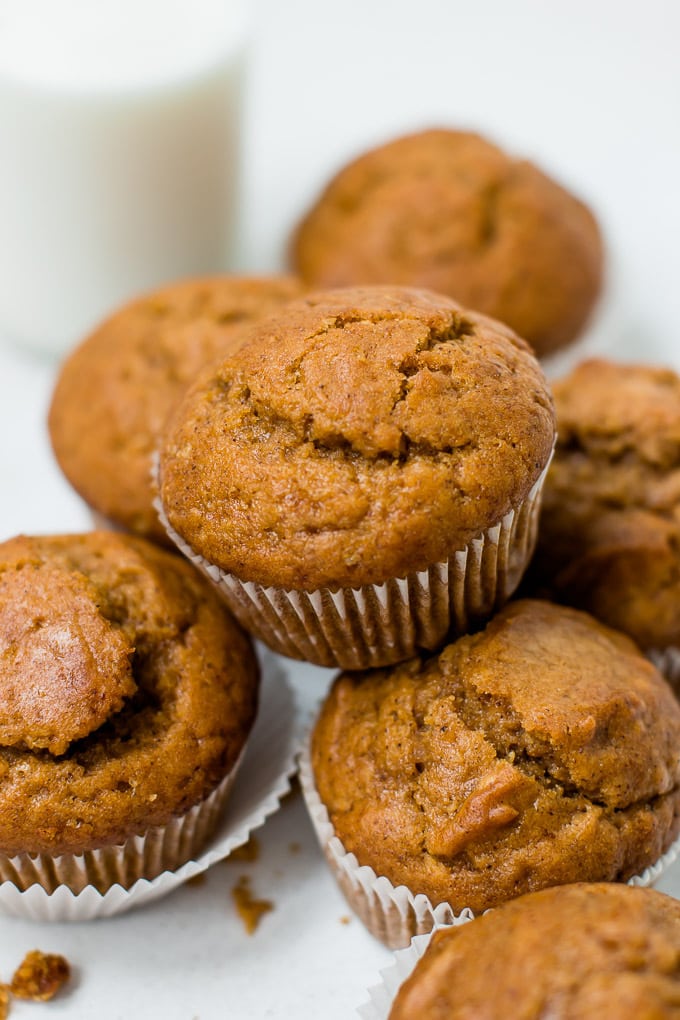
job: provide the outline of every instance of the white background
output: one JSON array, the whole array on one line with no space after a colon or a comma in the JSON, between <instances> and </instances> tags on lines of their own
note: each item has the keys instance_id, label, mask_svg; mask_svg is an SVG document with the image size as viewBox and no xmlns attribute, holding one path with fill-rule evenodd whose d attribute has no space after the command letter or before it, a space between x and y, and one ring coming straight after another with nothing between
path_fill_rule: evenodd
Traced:
<instances>
[{"instance_id":1,"label":"white background","mask_svg":"<svg viewBox=\"0 0 680 1020\"><path fill-rule=\"evenodd\" d=\"M610 0L483 0L374 3L358 0L330 4L315 0L267 0L255 10L246 108L238 269L265 271L282 267L288 231L332 170L361 149L408 129L447 124L475 128L541 164L590 201L600 217L608 242L610 271L606 297L586 339L559 366L593 350L680 366L680 60L680 4L651 0L643 4ZM166 1020L349 1017L390 957L355 921L340 923L347 910L325 869L298 798L292 798L261 833L262 855L256 866L232 863L216 866L203 887L185 889L137 914L86 925L44 927L0 918L0 979L6 980L27 949L63 951L78 968L74 990L48 1007L13 1005L13 1016L88 1018L162 1017ZM51 458L44 423L55 367L0 340L0 540L17 532L71 531L90 526L86 511L61 478ZM240 874L251 873L254 891L276 903L253 938L247 938L230 902L230 889ZM291 664L291 673L306 705L319 695L330 673ZM680 895L680 868L664 880L663 887Z\"/></svg>"}]
</instances>

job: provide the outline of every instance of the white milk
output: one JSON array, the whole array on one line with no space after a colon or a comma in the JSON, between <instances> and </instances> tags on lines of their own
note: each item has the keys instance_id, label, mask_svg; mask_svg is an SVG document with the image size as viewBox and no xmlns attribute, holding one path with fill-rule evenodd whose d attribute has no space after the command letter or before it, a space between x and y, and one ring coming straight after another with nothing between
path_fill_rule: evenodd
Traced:
<instances>
[{"instance_id":1,"label":"white milk","mask_svg":"<svg viewBox=\"0 0 680 1020\"><path fill-rule=\"evenodd\" d=\"M0 334L56 354L69 348L109 310L140 291L181 276L198 275L228 268L234 215L244 34L244 0L0 0Z\"/></svg>"}]
</instances>

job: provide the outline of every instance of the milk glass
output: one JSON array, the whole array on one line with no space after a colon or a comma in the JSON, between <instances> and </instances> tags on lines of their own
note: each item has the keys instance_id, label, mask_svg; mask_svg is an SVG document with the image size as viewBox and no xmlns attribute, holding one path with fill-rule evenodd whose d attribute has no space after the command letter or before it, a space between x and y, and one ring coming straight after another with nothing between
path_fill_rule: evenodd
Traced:
<instances>
[{"instance_id":1,"label":"milk glass","mask_svg":"<svg viewBox=\"0 0 680 1020\"><path fill-rule=\"evenodd\" d=\"M130 296L176 278L228 269L232 257L247 0L0 0L0 335L56 355L71 347L104 315Z\"/></svg>"}]
</instances>

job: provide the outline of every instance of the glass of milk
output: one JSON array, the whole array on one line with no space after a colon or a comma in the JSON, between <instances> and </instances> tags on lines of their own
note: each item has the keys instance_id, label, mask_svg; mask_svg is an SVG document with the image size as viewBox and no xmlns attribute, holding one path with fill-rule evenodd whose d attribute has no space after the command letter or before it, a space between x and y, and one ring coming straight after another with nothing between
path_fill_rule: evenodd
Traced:
<instances>
[{"instance_id":1,"label":"glass of milk","mask_svg":"<svg viewBox=\"0 0 680 1020\"><path fill-rule=\"evenodd\" d=\"M67 351L106 314L126 299L166 281L185 276L208 274L231 267L247 0L0 0L0 336L52 353Z\"/></svg>"}]
</instances>

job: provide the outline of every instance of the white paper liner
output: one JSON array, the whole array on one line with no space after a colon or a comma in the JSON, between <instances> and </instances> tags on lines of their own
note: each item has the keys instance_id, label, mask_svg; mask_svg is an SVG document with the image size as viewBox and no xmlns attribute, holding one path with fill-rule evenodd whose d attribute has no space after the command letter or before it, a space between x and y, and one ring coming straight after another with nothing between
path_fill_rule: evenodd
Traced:
<instances>
[{"instance_id":1,"label":"white paper liner","mask_svg":"<svg viewBox=\"0 0 680 1020\"><path fill-rule=\"evenodd\" d=\"M474 912L466 907L458 915L448 903L434 905L425 894L415 894L404 885L395 887L387 877L378 875L371 867L359 864L355 855L347 851L338 837L317 791L311 763L309 735L299 756L299 778L306 805L319 842L332 872L350 906L371 933L390 949L401 949L407 946L415 935L427 934L436 928L461 923L474 918ZM659 860L639 874L629 879L627 884L643 887L653 885L676 859L680 853L680 837L678 837Z\"/></svg>"},{"instance_id":2,"label":"white paper liner","mask_svg":"<svg viewBox=\"0 0 680 1020\"><path fill-rule=\"evenodd\" d=\"M662 649L649 649L646 653L647 656L668 681L674 686L680 685L680 648L672 646Z\"/></svg>"},{"instance_id":3,"label":"white paper liner","mask_svg":"<svg viewBox=\"0 0 680 1020\"><path fill-rule=\"evenodd\" d=\"M280 654L324 666L356 670L392 664L410 658L418 648L436 649L450 632L454 636L469 632L475 624L483 622L506 602L519 583L531 557L536 542L541 493L549 462L523 502L448 560L400 578L358 588L320 589L312 592L296 591L246 582L210 563L193 549L171 526L158 497L154 502L162 525L182 553L213 582L242 626Z\"/></svg>"},{"instance_id":4,"label":"white paper liner","mask_svg":"<svg viewBox=\"0 0 680 1020\"><path fill-rule=\"evenodd\" d=\"M76 895L65 885L60 885L50 894L37 884L22 892L10 880L0 883L0 911L6 914L43 921L82 921L114 915L167 894L192 877L202 872L246 842L253 831L278 809L281 799L290 789L290 778L295 770L295 757L300 738L301 723L293 692L281 668L269 653L262 656L262 683L258 716L244 752L237 782L227 801L223 817L207 847L200 855L173 871L166 871L152 879L139 879L128 890L116 883L103 894L90 884Z\"/></svg>"}]
</instances>

